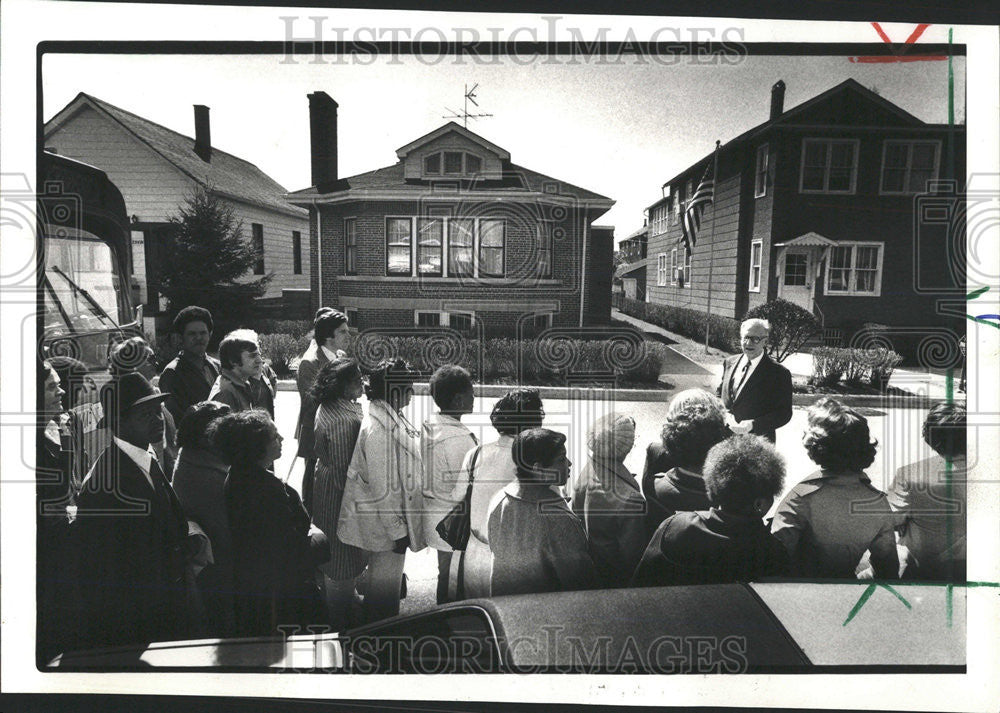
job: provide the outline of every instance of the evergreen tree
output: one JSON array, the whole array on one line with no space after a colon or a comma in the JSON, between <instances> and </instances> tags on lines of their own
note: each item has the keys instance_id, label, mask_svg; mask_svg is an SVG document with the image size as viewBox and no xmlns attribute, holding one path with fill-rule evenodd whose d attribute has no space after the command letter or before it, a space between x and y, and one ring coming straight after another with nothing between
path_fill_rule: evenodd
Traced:
<instances>
[{"instance_id":1,"label":"evergreen tree","mask_svg":"<svg viewBox=\"0 0 1000 713\"><path fill-rule=\"evenodd\" d=\"M260 256L253 245L243 238L242 223L235 218L233 208L207 189L199 187L169 220L172 227L163 252L160 290L169 300L171 314L189 305L199 305L211 311L216 322L216 335L225 334L222 330L246 321L252 315L254 299L264 294L274 273L252 280L240 279L252 271Z\"/></svg>"}]
</instances>

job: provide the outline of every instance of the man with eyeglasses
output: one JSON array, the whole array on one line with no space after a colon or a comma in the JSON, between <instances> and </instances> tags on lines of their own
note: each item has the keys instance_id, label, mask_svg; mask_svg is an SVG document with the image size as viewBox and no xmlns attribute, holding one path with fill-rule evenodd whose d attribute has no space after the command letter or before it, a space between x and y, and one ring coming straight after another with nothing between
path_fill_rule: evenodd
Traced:
<instances>
[{"instance_id":1,"label":"man with eyeglasses","mask_svg":"<svg viewBox=\"0 0 1000 713\"><path fill-rule=\"evenodd\" d=\"M762 436L775 443L776 430L790 421L792 414L792 388L790 371L773 362L765 352L771 325L766 320L753 318L744 321L740 326L742 353L725 359L722 380L717 392L722 399L729 413L727 424L733 433L740 434L749 433Z\"/></svg>"}]
</instances>

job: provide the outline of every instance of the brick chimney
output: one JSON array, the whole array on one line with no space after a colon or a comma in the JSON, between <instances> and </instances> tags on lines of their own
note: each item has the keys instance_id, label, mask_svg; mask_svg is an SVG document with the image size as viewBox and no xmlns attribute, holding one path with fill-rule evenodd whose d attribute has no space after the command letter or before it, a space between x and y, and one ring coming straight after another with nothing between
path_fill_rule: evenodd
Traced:
<instances>
[{"instance_id":1,"label":"brick chimney","mask_svg":"<svg viewBox=\"0 0 1000 713\"><path fill-rule=\"evenodd\" d=\"M311 181L321 192L332 191L338 180L337 153L337 116L338 104L322 90L308 95L310 115Z\"/></svg>"},{"instance_id":2,"label":"brick chimney","mask_svg":"<svg viewBox=\"0 0 1000 713\"><path fill-rule=\"evenodd\" d=\"M773 86L771 92L771 99L769 120L773 120L779 117L783 112L783 108L785 89L785 85L782 80L778 80Z\"/></svg>"},{"instance_id":3,"label":"brick chimney","mask_svg":"<svg viewBox=\"0 0 1000 713\"><path fill-rule=\"evenodd\" d=\"M210 130L209 107L202 105L194 105L195 131L195 139L194 150L199 157L207 163L210 163L212 152Z\"/></svg>"}]
</instances>

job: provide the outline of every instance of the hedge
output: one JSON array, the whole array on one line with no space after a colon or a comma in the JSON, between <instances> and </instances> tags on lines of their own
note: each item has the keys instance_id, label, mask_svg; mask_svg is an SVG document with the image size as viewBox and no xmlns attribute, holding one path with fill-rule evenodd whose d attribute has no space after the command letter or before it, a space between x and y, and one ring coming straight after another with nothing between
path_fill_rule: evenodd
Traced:
<instances>
[{"instance_id":1,"label":"hedge","mask_svg":"<svg viewBox=\"0 0 1000 713\"><path fill-rule=\"evenodd\" d=\"M355 354L362 368L371 368L385 358L403 358L427 377L439 366L454 363L466 367L478 383L515 383L541 385L569 385L606 382L613 378L617 383L640 384L657 384L668 349L663 345L645 341L638 335L605 340L586 340L563 338L545 338L538 340L518 340L507 338L485 339L480 346L479 340L459 338L452 334L430 335L426 337L397 337L365 332L355 343ZM260 349L276 371L304 350L307 344L288 335L260 335Z\"/></svg>"},{"instance_id":2,"label":"hedge","mask_svg":"<svg viewBox=\"0 0 1000 713\"><path fill-rule=\"evenodd\" d=\"M706 320L710 322L709 345L730 352L740 351L739 321L714 314L707 316L705 312L684 308L644 302L632 299L621 295L619 309L624 313L694 340L704 341Z\"/></svg>"},{"instance_id":3,"label":"hedge","mask_svg":"<svg viewBox=\"0 0 1000 713\"><path fill-rule=\"evenodd\" d=\"M884 388L894 370L903 360L902 356L895 352L884 348L866 349L827 347L817 347L812 350L813 368L810 383L820 386L831 386L842 380L849 384L864 384L880 389Z\"/></svg>"}]
</instances>

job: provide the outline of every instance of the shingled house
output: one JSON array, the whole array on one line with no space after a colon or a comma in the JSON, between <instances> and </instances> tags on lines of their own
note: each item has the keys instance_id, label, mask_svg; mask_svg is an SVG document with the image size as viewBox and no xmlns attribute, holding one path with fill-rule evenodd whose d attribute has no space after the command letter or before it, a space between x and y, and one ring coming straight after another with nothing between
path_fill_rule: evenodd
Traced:
<instances>
[{"instance_id":1,"label":"shingled house","mask_svg":"<svg viewBox=\"0 0 1000 713\"><path fill-rule=\"evenodd\" d=\"M343 179L337 175L337 103L324 92L309 94L313 187L288 194L289 201L310 210L313 305L330 305L345 309L353 325L361 329L424 326L512 334L556 326L607 324L610 318L613 229L593 225L593 221L613 206L612 199L512 163L510 152L452 121L396 150L397 163Z\"/></svg>"},{"instance_id":2,"label":"shingled house","mask_svg":"<svg viewBox=\"0 0 1000 713\"><path fill-rule=\"evenodd\" d=\"M800 305L821 319L829 343L844 343L866 323L884 324L906 341L943 329L951 343L963 325L939 300L964 294L963 232L955 230L956 193L963 191L965 170L965 126L928 124L850 79L785 112L783 81L773 85L770 119L720 146L713 204L704 211L692 253L688 254L682 240L682 211L714 160L711 153L666 182L663 197L649 207L647 302L706 311L711 287L711 312L738 319L755 306L779 297Z\"/></svg>"},{"instance_id":3,"label":"shingled house","mask_svg":"<svg viewBox=\"0 0 1000 713\"><path fill-rule=\"evenodd\" d=\"M276 302L285 295L285 304L292 310L300 302L299 317L308 316L308 305L303 303L309 289L310 267L307 259L309 228L307 211L288 202L284 196L287 190L251 163L212 146L208 106L194 106L195 138L188 137L82 92L44 125L45 148L102 169L121 190L131 219L133 276L138 279L141 299L148 315L160 312L157 265L169 219L199 185L209 189L233 207L236 218L243 223L244 237L253 241L262 256L252 273L256 275L275 273L263 299Z\"/></svg>"}]
</instances>

